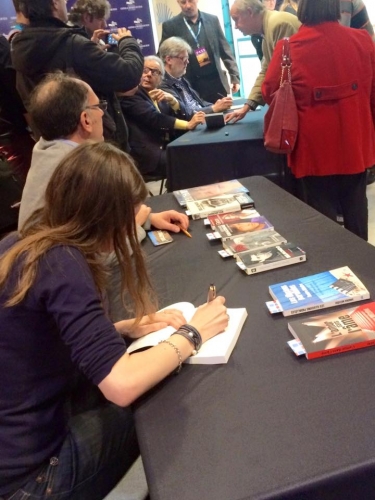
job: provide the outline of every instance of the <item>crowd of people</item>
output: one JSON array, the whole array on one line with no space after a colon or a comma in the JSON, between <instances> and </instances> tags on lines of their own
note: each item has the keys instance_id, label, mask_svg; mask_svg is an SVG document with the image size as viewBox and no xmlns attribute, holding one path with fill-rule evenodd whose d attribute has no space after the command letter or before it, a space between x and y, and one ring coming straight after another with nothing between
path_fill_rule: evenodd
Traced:
<instances>
[{"instance_id":1,"label":"crowd of people","mask_svg":"<svg viewBox=\"0 0 375 500\"><path fill-rule=\"evenodd\" d=\"M199 307L188 325L178 309L160 311L140 246L149 227L177 232L188 229L188 217L174 210L153 214L146 203L147 190L143 179L147 174L166 175L166 143L202 123L208 113L228 111L226 121L235 123L258 106L270 102L280 83L283 37L290 37L293 85L299 117L299 133L295 151L287 158L302 199L335 221L339 211L348 229L367 240L366 170L375 164L375 50L372 27L362 0L234 0L230 12L236 29L251 37L262 60L261 70L244 106L231 112L232 94L239 91L239 69L216 16L199 11L198 0L177 0L182 12L164 23L158 54L144 57L137 41L125 26L112 34L118 45L107 44L110 5L107 0L77 0L68 14L65 0L14 0L17 22L8 39L0 38L0 139L6 135L6 144L0 145L24 182L17 231L0 240L0 358L4 375L0 405L0 498L6 500L30 497L78 500L102 500L129 468L139 451L129 404L175 370L207 340L225 329L229 321L223 296ZM168 340L146 351L128 355L125 347L133 339L169 325L176 330Z\"/></svg>"}]
</instances>

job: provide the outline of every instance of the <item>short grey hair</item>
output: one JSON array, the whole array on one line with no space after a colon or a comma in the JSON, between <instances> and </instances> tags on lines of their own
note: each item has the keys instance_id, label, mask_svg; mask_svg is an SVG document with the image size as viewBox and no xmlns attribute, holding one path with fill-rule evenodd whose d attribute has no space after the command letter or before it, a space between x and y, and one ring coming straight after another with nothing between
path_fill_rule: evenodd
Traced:
<instances>
[{"instance_id":1,"label":"short grey hair","mask_svg":"<svg viewBox=\"0 0 375 500\"><path fill-rule=\"evenodd\" d=\"M177 37L170 37L161 44L159 48L159 53L161 58L164 63L167 56L174 57L178 56L181 52L187 50L188 54L192 54L192 49L190 45L186 41L181 38Z\"/></svg>"},{"instance_id":2,"label":"short grey hair","mask_svg":"<svg viewBox=\"0 0 375 500\"><path fill-rule=\"evenodd\" d=\"M164 77L165 73L165 70L163 61L158 57L154 55L149 55L151 56L145 56L144 59L145 64L148 61L153 61L155 62L159 65L162 75L160 76Z\"/></svg>"},{"instance_id":3,"label":"short grey hair","mask_svg":"<svg viewBox=\"0 0 375 500\"><path fill-rule=\"evenodd\" d=\"M250 9L251 9L254 14L258 14L262 12L266 9L264 4L263 4L261 0L235 0L235 1L232 6L233 8L233 6L237 8L239 12L244 12Z\"/></svg>"}]
</instances>

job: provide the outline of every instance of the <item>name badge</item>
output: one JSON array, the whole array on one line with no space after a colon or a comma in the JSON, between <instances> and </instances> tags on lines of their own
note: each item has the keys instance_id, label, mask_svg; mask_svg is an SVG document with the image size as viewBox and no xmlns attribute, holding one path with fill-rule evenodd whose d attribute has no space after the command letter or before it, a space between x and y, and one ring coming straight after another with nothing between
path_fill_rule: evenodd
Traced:
<instances>
[{"instance_id":1,"label":"name badge","mask_svg":"<svg viewBox=\"0 0 375 500\"><path fill-rule=\"evenodd\" d=\"M206 51L205 47L201 47L196 49L195 48L194 52L196 56L199 66L202 67L208 64L211 64L207 50Z\"/></svg>"}]
</instances>

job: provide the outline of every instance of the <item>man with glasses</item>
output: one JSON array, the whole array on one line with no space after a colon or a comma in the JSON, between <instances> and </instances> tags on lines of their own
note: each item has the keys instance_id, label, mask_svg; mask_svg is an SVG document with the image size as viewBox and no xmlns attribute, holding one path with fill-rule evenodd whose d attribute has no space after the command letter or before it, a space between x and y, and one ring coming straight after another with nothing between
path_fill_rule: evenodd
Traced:
<instances>
[{"instance_id":1,"label":"man with glasses","mask_svg":"<svg viewBox=\"0 0 375 500\"><path fill-rule=\"evenodd\" d=\"M297 32L301 24L295 15L284 12L272 11L266 9L265 4L258 0L235 0L231 8L231 16L235 24L235 28L241 31L245 35L255 35L257 34L262 36L262 51L263 55L261 69L257 78L249 94L248 99L242 108L226 115L225 121L234 123L244 118L249 111L254 111L258 105L264 105L261 88L267 69L272 57L274 49L278 41L285 37L289 37Z\"/></svg>"},{"instance_id":2,"label":"man with glasses","mask_svg":"<svg viewBox=\"0 0 375 500\"><path fill-rule=\"evenodd\" d=\"M204 123L204 113L200 111L194 114L190 120L184 120L181 112L179 102L172 94L159 89L164 73L164 66L161 60L156 56L146 56L144 63L144 69L139 88L134 95L127 95L120 97L120 102L129 130L129 141L131 148L131 154L135 160L139 169L142 174L148 174L166 176L166 144L180 133L193 129L200 123Z\"/></svg>"},{"instance_id":3,"label":"man with glasses","mask_svg":"<svg viewBox=\"0 0 375 500\"><path fill-rule=\"evenodd\" d=\"M167 39L171 37L179 37L185 40L193 49L190 56L190 63L187 69L187 78L193 87L206 102L215 102L218 98L228 94L238 92L240 85L239 71L234 57L216 16L198 10L198 0L177 0L181 13L163 23L160 45ZM231 86L229 86L226 73L222 70L221 60L224 64L230 77Z\"/></svg>"},{"instance_id":4,"label":"man with glasses","mask_svg":"<svg viewBox=\"0 0 375 500\"><path fill-rule=\"evenodd\" d=\"M181 115L187 120L190 120L196 112L201 111L207 114L221 112L230 108L233 102L231 97L224 97L218 100L213 104L204 100L189 83L185 76L189 62L189 57L192 52L192 48L183 39L176 37L171 37L163 42L159 48L159 53L165 67L165 76L159 88L173 95L179 102Z\"/></svg>"},{"instance_id":5,"label":"man with glasses","mask_svg":"<svg viewBox=\"0 0 375 500\"><path fill-rule=\"evenodd\" d=\"M17 73L17 88L28 109L30 92L40 82L44 75L58 69L68 73L74 73L90 85L98 96L108 101L108 111L104 116L104 134L106 138L114 140L123 150L128 150L127 137L127 130L115 92L131 90L140 82L143 66L143 58L139 45L126 28L119 28L118 33L113 35L118 41L118 51L109 53L100 49L97 44L89 40L85 31L80 28L72 28L67 26L67 13L65 0L22 0L20 6L24 15L29 19L30 23L25 29L14 38L12 46L12 60Z\"/></svg>"}]
</instances>

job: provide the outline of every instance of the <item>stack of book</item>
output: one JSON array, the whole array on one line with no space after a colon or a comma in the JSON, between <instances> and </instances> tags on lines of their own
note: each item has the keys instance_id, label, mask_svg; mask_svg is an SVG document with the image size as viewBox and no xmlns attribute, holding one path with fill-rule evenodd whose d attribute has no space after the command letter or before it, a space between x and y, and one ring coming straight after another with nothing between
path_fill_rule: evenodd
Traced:
<instances>
[{"instance_id":1,"label":"stack of book","mask_svg":"<svg viewBox=\"0 0 375 500\"><path fill-rule=\"evenodd\" d=\"M236 260L237 266L249 275L272 269L306 261L306 252L293 243L287 241L284 237L274 230L273 225L256 211L254 202L250 196L247 188L236 179L215 184L182 190L174 191L174 195L181 206L187 209L186 213L194 219L206 219L213 232L207 234L208 240L221 240L224 249L218 253L223 257L233 256Z\"/></svg>"},{"instance_id":2,"label":"stack of book","mask_svg":"<svg viewBox=\"0 0 375 500\"><path fill-rule=\"evenodd\" d=\"M237 180L232 180L183 190L174 191L173 193L181 207L187 208L186 213L194 219L203 219L212 214L241 210L243 208L250 208L254 207L254 202L248 194L248 189Z\"/></svg>"}]
</instances>

